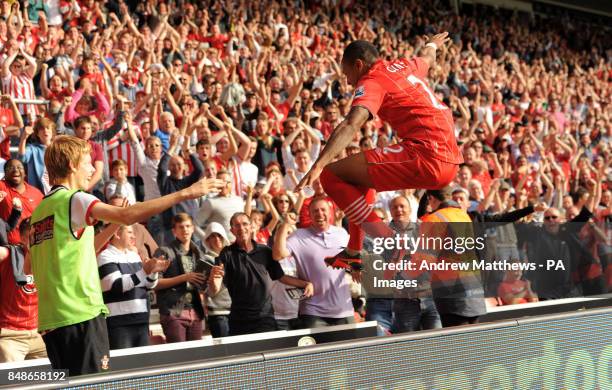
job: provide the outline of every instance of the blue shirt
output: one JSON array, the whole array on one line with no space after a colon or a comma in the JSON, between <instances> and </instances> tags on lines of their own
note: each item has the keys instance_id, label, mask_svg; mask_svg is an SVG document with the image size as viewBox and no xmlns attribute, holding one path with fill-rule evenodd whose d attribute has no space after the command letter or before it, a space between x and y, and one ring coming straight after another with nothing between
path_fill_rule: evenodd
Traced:
<instances>
[{"instance_id":1,"label":"blue shirt","mask_svg":"<svg viewBox=\"0 0 612 390\"><path fill-rule=\"evenodd\" d=\"M153 134L155 136L159 138L161 142L163 151L166 152L168 151L169 147L170 134L167 133L162 131L161 129L157 129Z\"/></svg>"},{"instance_id":2,"label":"blue shirt","mask_svg":"<svg viewBox=\"0 0 612 390\"><path fill-rule=\"evenodd\" d=\"M46 146L36 142L26 146L25 154L19 156L26 168L27 176L27 182L31 185L35 187L43 193L45 193L45 191L42 180L45 170L44 157Z\"/></svg>"}]
</instances>

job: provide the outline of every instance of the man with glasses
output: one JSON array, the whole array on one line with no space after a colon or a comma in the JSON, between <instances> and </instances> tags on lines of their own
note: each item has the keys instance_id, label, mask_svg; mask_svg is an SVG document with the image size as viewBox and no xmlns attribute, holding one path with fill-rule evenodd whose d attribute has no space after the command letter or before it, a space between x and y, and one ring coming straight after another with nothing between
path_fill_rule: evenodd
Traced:
<instances>
[{"instance_id":1,"label":"man with glasses","mask_svg":"<svg viewBox=\"0 0 612 390\"><path fill-rule=\"evenodd\" d=\"M553 207L547 209L544 214L544 222L542 227L530 224L519 225L519 234L527 244L527 253L529 261L537 264L536 270L526 274L527 279L531 280L534 290L541 300L559 299L578 295L581 293L579 284L573 279L573 275L579 273L580 259L586 253L586 249L578 237L578 233L591 217L595 201L595 196L593 188L589 193L589 199L578 215L568 222L561 211ZM555 265L552 269L548 269L548 260L555 260Z\"/></svg>"},{"instance_id":2,"label":"man with glasses","mask_svg":"<svg viewBox=\"0 0 612 390\"><path fill-rule=\"evenodd\" d=\"M481 209L472 209L468 191L463 188L459 187L453 190L452 198L472 219L476 236L483 236L488 229L495 229L495 248L491 251L487 250L477 251L481 259L487 258L492 261L494 256L496 260L504 261L517 260L521 259L518 247L518 239L514 223L535 212L544 212L548 207L543 201L520 209L502 213L488 213L487 208ZM504 271L483 271L483 283L487 297L496 296L498 287L504 277ZM508 182L496 180L492 184L492 189L488 195L490 199L498 190L501 192L509 190ZM482 203L490 204L488 200Z\"/></svg>"},{"instance_id":3,"label":"man with glasses","mask_svg":"<svg viewBox=\"0 0 612 390\"><path fill-rule=\"evenodd\" d=\"M196 218L196 222L201 228L205 229L207 225L212 222L216 222L222 225L228 234L230 242L234 240L234 236L231 234L230 225L230 220L233 215L244 209L244 202L242 198L232 193L232 182L230 173L224 169L217 172L217 179L222 180L225 185L216 197L209 197L203 202Z\"/></svg>"}]
</instances>

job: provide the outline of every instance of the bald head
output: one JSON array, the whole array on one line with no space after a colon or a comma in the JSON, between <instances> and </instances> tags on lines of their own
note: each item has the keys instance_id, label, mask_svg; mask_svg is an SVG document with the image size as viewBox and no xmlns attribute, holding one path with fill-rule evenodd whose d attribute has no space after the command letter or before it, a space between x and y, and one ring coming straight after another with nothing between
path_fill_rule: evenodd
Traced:
<instances>
[{"instance_id":1,"label":"bald head","mask_svg":"<svg viewBox=\"0 0 612 390\"><path fill-rule=\"evenodd\" d=\"M409 202L406 197L402 196L398 196L389 201L389 208L391 215L393 221L397 223L406 224L410 222L411 211L411 207Z\"/></svg>"}]
</instances>

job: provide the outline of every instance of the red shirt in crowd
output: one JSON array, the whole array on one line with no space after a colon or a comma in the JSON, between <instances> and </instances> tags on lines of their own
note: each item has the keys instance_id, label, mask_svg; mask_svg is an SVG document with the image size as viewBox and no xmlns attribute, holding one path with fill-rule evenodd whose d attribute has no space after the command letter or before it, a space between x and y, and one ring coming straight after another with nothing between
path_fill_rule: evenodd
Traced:
<instances>
[{"instance_id":1,"label":"red shirt in crowd","mask_svg":"<svg viewBox=\"0 0 612 390\"><path fill-rule=\"evenodd\" d=\"M451 110L437 99L425 81L429 67L423 59L417 57L412 59L402 59L394 61L379 60L371 68L368 73L360 79L354 93L353 106L361 106L367 109L372 116L378 115L381 120L389 123L403 141L426 145L428 157L451 163L458 164L463 163L463 157L457 145L455 136Z\"/></svg>"},{"instance_id":2,"label":"red shirt in crowd","mask_svg":"<svg viewBox=\"0 0 612 390\"><path fill-rule=\"evenodd\" d=\"M0 328L15 330L33 330L37 328L38 316L38 298L32 275L28 275L28 281L30 282L23 286L18 286L14 278L10 258L0 262L0 302L4 302L0 307Z\"/></svg>"},{"instance_id":3,"label":"red shirt in crowd","mask_svg":"<svg viewBox=\"0 0 612 390\"><path fill-rule=\"evenodd\" d=\"M203 42L207 42L211 45L210 46L218 50L219 50L221 57L224 57L225 53L224 47L227 42L229 41L229 37L227 35L223 34L218 34L216 35L202 38L201 41Z\"/></svg>"},{"instance_id":4,"label":"red shirt in crowd","mask_svg":"<svg viewBox=\"0 0 612 390\"><path fill-rule=\"evenodd\" d=\"M91 151L90 156L91 154L92 165L96 163L97 161L101 161L104 162L104 158L103 149L101 145L93 141L89 140L88 139L89 146L90 144Z\"/></svg>"},{"instance_id":5,"label":"red shirt in crowd","mask_svg":"<svg viewBox=\"0 0 612 390\"><path fill-rule=\"evenodd\" d=\"M7 160L11 159L10 146L10 137L6 136L3 128L5 128L14 124L14 117L11 109L0 107L0 158Z\"/></svg>"},{"instance_id":6,"label":"red shirt in crowd","mask_svg":"<svg viewBox=\"0 0 612 390\"><path fill-rule=\"evenodd\" d=\"M513 303L505 300L502 298L508 294L516 295L527 289L527 282L523 280L516 280L512 282L503 281L498 288L498 295L502 300L503 304L508 305ZM527 299L521 298L515 303L528 303Z\"/></svg>"},{"instance_id":7,"label":"red shirt in crowd","mask_svg":"<svg viewBox=\"0 0 612 390\"><path fill-rule=\"evenodd\" d=\"M268 245L268 242L271 236L271 234L267 227L263 227L256 233L255 237L255 241L260 244L264 245Z\"/></svg>"},{"instance_id":8,"label":"red shirt in crowd","mask_svg":"<svg viewBox=\"0 0 612 390\"><path fill-rule=\"evenodd\" d=\"M20 198L22 205L22 211L19 223L24 219L30 217L33 211L43 199L43 194L36 188L24 182L25 189L23 193L19 193L16 189L8 185L5 180L0 180L0 191L6 192L6 196L0 203L0 218L6 221L11 213L13 208L13 199L16 197ZM21 243L19 231L18 231L17 227L8 233L8 242L15 245Z\"/></svg>"}]
</instances>

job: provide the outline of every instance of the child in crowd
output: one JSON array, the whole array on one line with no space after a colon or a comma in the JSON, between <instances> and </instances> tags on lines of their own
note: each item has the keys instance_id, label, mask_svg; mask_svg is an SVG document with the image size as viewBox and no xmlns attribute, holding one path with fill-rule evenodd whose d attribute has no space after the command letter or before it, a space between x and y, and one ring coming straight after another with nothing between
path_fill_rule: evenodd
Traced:
<instances>
[{"instance_id":1,"label":"child in crowd","mask_svg":"<svg viewBox=\"0 0 612 390\"><path fill-rule=\"evenodd\" d=\"M127 181L127 165L125 161L119 159L113 161L111 165L111 178L105 188L105 196L107 200L114 196L120 196L125 198L128 200L128 204L131 205L136 203L135 190L133 186Z\"/></svg>"},{"instance_id":2,"label":"child in crowd","mask_svg":"<svg viewBox=\"0 0 612 390\"><path fill-rule=\"evenodd\" d=\"M18 150L19 156L26 168L28 183L35 187L43 193L47 193L51 189L48 176L44 162L44 154L46 149L50 144L56 132L56 124L48 118L41 118L34 123L34 127L26 126L21 136ZM26 143L29 139L30 143Z\"/></svg>"}]
</instances>

